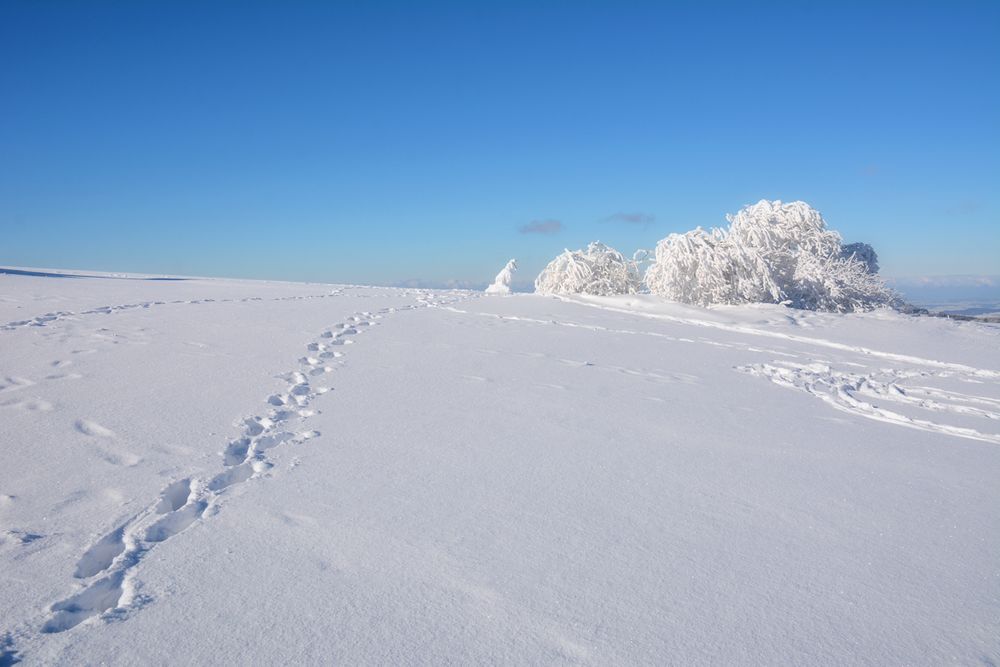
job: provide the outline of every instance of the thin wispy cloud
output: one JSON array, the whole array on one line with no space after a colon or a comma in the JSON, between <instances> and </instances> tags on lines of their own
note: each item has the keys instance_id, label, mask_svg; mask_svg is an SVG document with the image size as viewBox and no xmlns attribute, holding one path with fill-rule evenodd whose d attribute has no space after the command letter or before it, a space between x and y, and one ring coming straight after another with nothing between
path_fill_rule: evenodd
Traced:
<instances>
[{"instance_id":1,"label":"thin wispy cloud","mask_svg":"<svg viewBox=\"0 0 1000 667\"><path fill-rule=\"evenodd\" d=\"M946 215L961 216L967 216L976 214L980 212L982 208L981 202L970 200L965 200L945 210Z\"/></svg>"},{"instance_id":2,"label":"thin wispy cloud","mask_svg":"<svg viewBox=\"0 0 1000 667\"><path fill-rule=\"evenodd\" d=\"M522 226L517 230L522 234L541 234L548 235L560 232L563 228L563 224L558 220L550 219L544 220L536 220Z\"/></svg>"},{"instance_id":3,"label":"thin wispy cloud","mask_svg":"<svg viewBox=\"0 0 1000 667\"><path fill-rule=\"evenodd\" d=\"M639 212L629 213L623 212L619 212L603 218L603 222L614 222L647 226L655 221L655 216L651 214Z\"/></svg>"}]
</instances>

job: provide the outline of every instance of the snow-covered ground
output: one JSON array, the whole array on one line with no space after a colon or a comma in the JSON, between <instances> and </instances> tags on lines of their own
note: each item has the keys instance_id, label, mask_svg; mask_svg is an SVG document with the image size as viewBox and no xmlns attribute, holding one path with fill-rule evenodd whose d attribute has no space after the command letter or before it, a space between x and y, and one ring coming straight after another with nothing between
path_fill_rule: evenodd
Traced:
<instances>
[{"instance_id":1,"label":"snow-covered ground","mask_svg":"<svg viewBox=\"0 0 1000 667\"><path fill-rule=\"evenodd\" d=\"M0 664L318 664L995 664L1000 650L1000 326L886 313L831 315L768 306L704 309L668 304L649 296L559 299L547 297L247 281L1 275L0 300Z\"/></svg>"}]
</instances>

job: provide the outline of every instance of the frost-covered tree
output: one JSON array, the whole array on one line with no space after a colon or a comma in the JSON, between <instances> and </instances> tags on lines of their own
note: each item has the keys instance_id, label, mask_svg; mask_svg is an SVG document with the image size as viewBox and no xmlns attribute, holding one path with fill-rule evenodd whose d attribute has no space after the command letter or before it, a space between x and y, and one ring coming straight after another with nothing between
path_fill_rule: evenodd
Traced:
<instances>
[{"instance_id":1,"label":"frost-covered tree","mask_svg":"<svg viewBox=\"0 0 1000 667\"><path fill-rule=\"evenodd\" d=\"M648 267L654 261L654 254L650 250L644 249L638 249L633 253L632 262L637 273L641 276L643 275Z\"/></svg>"},{"instance_id":2,"label":"frost-covered tree","mask_svg":"<svg viewBox=\"0 0 1000 667\"><path fill-rule=\"evenodd\" d=\"M820 213L804 202L762 201L727 217L729 228L706 231L699 228L684 234L672 234L658 243L653 263L646 272L645 281L650 291L672 300L700 305L787 302L796 307L837 311L863 310L896 303L896 296L875 274L877 263L874 250L865 244L842 246L840 234L828 229Z\"/></svg>"},{"instance_id":3,"label":"frost-covered tree","mask_svg":"<svg viewBox=\"0 0 1000 667\"><path fill-rule=\"evenodd\" d=\"M513 273L517 270L517 264L515 259L511 259L497 275L493 283L486 288L485 292L489 294L510 294Z\"/></svg>"},{"instance_id":4,"label":"frost-covered tree","mask_svg":"<svg viewBox=\"0 0 1000 667\"><path fill-rule=\"evenodd\" d=\"M618 251L600 242L593 242L584 250L571 251L566 250L550 262L535 280L535 291L541 294L587 294L598 295L631 294L637 292L641 286L641 275L636 261L628 259Z\"/></svg>"}]
</instances>

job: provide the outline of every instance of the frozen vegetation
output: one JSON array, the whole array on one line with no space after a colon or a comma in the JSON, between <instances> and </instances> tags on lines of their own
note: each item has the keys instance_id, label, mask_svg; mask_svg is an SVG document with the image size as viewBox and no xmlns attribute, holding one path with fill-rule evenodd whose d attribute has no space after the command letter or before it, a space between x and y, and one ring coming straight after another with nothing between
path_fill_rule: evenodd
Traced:
<instances>
[{"instance_id":1,"label":"frozen vegetation","mask_svg":"<svg viewBox=\"0 0 1000 667\"><path fill-rule=\"evenodd\" d=\"M625 258L620 252L600 242L593 242L584 250L574 251L566 250L547 265L535 280L535 291L540 294L550 295L563 294L585 294L601 296L619 294L633 294L641 289L641 276L636 262Z\"/></svg>"},{"instance_id":2,"label":"frozen vegetation","mask_svg":"<svg viewBox=\"0 0 1000 667\"><path fill-rule=\"evenodd\" d=\"M644 289L674 302L703 305L767 303L784 303L801 309L848 312L900 305L898 296L877 276L878 266L875 250L865 243L842 244L840 234L828 229L820 213L803 202L760 201L728 217L729 225L726 229L696 230L670 235L657 244L654 259L641 280L638 259L626 260L622 254L600 243L591 244L586 251L564 252L546 267L536 281L536 291L543 294L586 294L595 295L632 294Z\"/></svg>"},{"instance_id":3,"label":"frozen vegetation","mask_svg":"<svg viewBox=\"0 0 1000 667\"><path fill-rule=\"evenodd\" d=\"M520 293L497 299L475 292L222 280L150 280L139 277L64 277L42 271L0 276L0 664L498 664L677 665L994 664L1000 662L997 561L1000 539L1000 327L879 311L842 314L791 309L773 304L697 307L646 294L611 294L640 289L635 267L643 263L598 244L562 257L539 285L559 297ZM761 272L742 275L735 293L710 270L702 277L726 298L826 298L830 278L797 282L820 271L872 261L863 251L838 260L839 243L804 205L766 205L735 216L730 231L690 234L692 248L669 257L697 257L759 230L759 220L780 220L752 246ZM786 257L789 236L801 249Z\"/></svg>"},{"instance_id":4,"label":"frozen vegetation","mask_svg":"<svg viewBox=\"0 0 1000 667\"><path fill-rule=\"evenodd\" d=\"M486 288L485 292L489 294L510 294L513 275L517 268L517 264L515 259L511 259L500 272L496 276L493 283Z\"/></svg>"}]
</instances>

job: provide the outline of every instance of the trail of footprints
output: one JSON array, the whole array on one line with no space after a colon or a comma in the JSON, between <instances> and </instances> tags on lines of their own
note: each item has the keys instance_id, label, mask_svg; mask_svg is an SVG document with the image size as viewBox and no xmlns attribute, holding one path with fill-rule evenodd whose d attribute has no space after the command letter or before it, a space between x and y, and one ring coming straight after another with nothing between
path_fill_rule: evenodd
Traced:
<instances>
[{"instance_id":1,"label":"trail of footprints","mask_svg":"<svg viewBox=\"0 0 1000 667\"><path fill-rule=\"evenodd\" d=\"M65 311L55 311L43 314L29 319L13 321L0 325L0 331L14 330L29 327L43 327L57 321L82 316L101 314L108 315L122 311L138 309L148 309L154 306L184 304L193 305L211 303L242 303L262 301L282 301L320 299L344 294L342 289L336 289L326 294L308 295L296 295L266 299L262 297L224 298L216 299L210 298L186 300L156 301L148 301L136 303L103 306L79 312Z\"/></svg>"},{"instance_id":2,"label":"trail of footprints","mask_svg":"<svg viewBox=\"0 0 1000 667\"><path fill-rule=\"evenodd\" d=\"M49 617L41 627L43 633L61 632L74 627L87 619L113 609L128 607L135 599L135 590L131 581L134 568L157 544L168 540L200 520L227 489L263 474L273 466L268 457L269 450L288 444L301 443L319 435L315 430L295 430L295 426L316 413L309 407L315 398L329 391L330 387L313 384L335 370L336 360L344 356L344 349L385 314L418 306L405 306L401 308L386 308L376 313L361 312L323 332L320 338L307 346L307 354L299 360L298 367L282 376L287 384L286 390L268 397L266 414L245 419L239 436L228 443L222 452L223 470L209 479L188 478L175 481L162 490L156 502L109 532L86 550L77 563L74 577L89 582L81 591L51 606ZM420 306L431 305L427 300L420 300Z\"/></svg>"}]
</instances>

